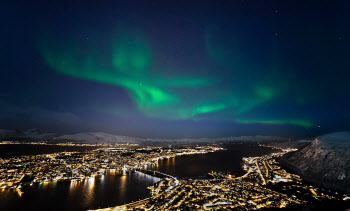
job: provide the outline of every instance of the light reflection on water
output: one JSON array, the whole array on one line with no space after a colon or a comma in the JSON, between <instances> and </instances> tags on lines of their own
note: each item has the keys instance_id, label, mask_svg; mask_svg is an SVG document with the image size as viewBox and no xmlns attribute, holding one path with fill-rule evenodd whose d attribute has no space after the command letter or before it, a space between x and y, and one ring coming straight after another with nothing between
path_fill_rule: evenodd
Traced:
<instances>
[{"instance_id":1,"label":"light reflection on water","mask_svg":"<svg viewBox=\"0 0 350 211\"><path fill-rule=\"evenodd\" d=\"M100 177L92 178L79 181L74 181L35 183L31 186L24 186L23 189L24 194L20 198L15 190L0 190L0 210L57 210L84 210L115 206L120 205L141 199L149 197L150 193L147 187L150 186L160 179L140 173L135 173L119 176L114 172L112 171Z\"/></svg>"},{"instance_id":2,"label":"light reflection on water","mask_svg":"<svg viewBox=\"0 0 350 211\"><path fill-rule=\"evenodd\" d=\"M87 206L91 204L94 199L95 189L94 190L95 184L95 178L90 178L84 181L86 182L84 183L85 187L85 195L84 193L85 199L84 204Z\"/></svg>"},{"instance_id":3,"label":"light reflection on water","mask_svg":"<svg viewBox=\"0 0 350 211\"><path fill-rule=\"evenodd\" d=\"M125 199L125 191L127 187L127 183L126 179L127 181L127 177L126 175L122 175L120 178L120 191L121 189L120 195L120 199L124 201Z\"/></svg>"},{"instance_id":4,"label":"light reflection on water","mask_svg":"<svg viewBox=\"0 0 350 211\"><path fill-rule=\"evenodd\" d=\"M15 191L5 190L0 192L0 210L6 210L10 211L21 210L79 210L84 210L102 208L120 205L151 196L148 187L160 179L141 173L136 173L119 176L122 172L111 171L102 177L98 177L94 179L72 182L63 182L35 184L23 188L24 193L20 198ZM241 168L240 163L243 156L259 156L259 154L265 154L268 150L265 148L235 145L233 149L225 151L193 156L182 156L175 158L163 159L158 161L157 165L152 166L151 168L165 173L179 177L193 177L205 175L211 171L220 171L237 173Z\"/></svg>"},{"instance_id":5,"label":"light reflection on water","mask_svg":"<svg viewBox=\"0 0 350 211\"><path fill-rule=\"evenodd\" d=\"M171 165L173 165L174 167L175 163L175 157L172 157L171 160Z\"/></svg>"}]
</instances>

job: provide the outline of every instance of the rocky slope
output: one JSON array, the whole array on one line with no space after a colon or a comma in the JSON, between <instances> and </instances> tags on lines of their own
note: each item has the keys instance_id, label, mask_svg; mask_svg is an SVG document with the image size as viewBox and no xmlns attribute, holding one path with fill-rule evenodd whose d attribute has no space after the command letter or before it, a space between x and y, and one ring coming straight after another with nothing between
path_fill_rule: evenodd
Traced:
<instances>
[{"instance_id":1,"label":"rocky slope","mask_svg":"<svg viewBox=\"0 0 350 211\"><path fill-rule=\"evenodd\" d=\"M299 173L302 174L305 180L321 185L325 187L339 189L350 192L350 132L337 132L317 137L312 143L297 151L286 155L282 158L281 163L295 170Z\"/></svg>"}]
</instances>

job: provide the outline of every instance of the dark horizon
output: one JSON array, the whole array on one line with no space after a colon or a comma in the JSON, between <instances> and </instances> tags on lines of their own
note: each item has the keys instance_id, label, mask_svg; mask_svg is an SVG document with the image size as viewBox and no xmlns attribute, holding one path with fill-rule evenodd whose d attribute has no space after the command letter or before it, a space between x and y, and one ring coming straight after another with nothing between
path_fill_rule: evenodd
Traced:
<instances>
[{"instance_id":1,"label":"dark horizon","mask_svg":"<svg viewBox=\"0 0 350 211\"><path fill-rule=\"evenodd\" d=\"M148 140L146 139L162 140L171 141L171 140L190 139L196 140L203 139L220 139L237 138L243 138L250 137L253 139L244 139L250 141L256 141L252 138L264 138L262 141L274 141L275 139L268 140L265 138L270 137L273 138L277 138L281 141L289 140L291 141L306 140L313 140L317 137L329 134L332 134L340 132L348 132L346 131L334 131L326 133L322 133L314 135L310 134L302 136L302 135L285 135L253 134L246 135L244 134L238 135L216 136L174 136L162 136L158 134L151 135L145 136L140 136L125 134L116 133L105 131L107 132L99 131L68 131L50 130L46 130L38 128L0 128L0 139L1 137L1 130L11 131L21 133L25 135L18 137L26 137L27 132L33 130L37 130L45 134L56 134L50 138L47 138L47 141L54 137L57 137L65 135L89 134L104 133L109 135L122 136L133 138L141 139ZM40 141L43 139L36 139L33 135L32 139L28 140L35 141ZM18 136L4 136L8 138L14 138ZM18 139L13 139L16 140ZM258 141L260 140L255 140Z\"/></svg>"},{"instance_id":2,"label":"dark horizon","mask_svg":"<svg viewBox=\"0 0 350 211\"><path fill-rule=\"evenodd\" d=\"M268 135L275 136L308 138L332 132L350 130L350 88L349 84L350 52L350 2L340 1L300 1L263 1L262 2L246 1L117 1L110 2L76 1L47 2L43 1L4 1L1 10L3 24L1 36L0 105L0 128L7 129L19 128L24 129L36 128L61 133L99 132L138 137L185 138Z\"/></svg>"}]
</instances>

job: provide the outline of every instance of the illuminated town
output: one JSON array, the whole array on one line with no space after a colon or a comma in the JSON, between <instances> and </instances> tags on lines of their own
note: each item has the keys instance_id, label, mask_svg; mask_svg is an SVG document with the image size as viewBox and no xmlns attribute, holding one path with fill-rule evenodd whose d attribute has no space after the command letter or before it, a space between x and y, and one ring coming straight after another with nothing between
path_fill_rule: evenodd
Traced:
<instances>
[{"instance_id":1,"label":"illuminated town","mask_svg":"<svg viewBox=\"0 0 350 211\"><path fill-rule=\"evenodd\" d=\"M218 210L222 209L229 210L252 210L264 208L279 208L304 206L312 201L325 200L349 200L348 196L325 190L309 185L304 184L298 175L290 174L279 166L276 159L284 154L297 149L279 149L282 151L259 157L249 157L243 158L243 168L246 173L239 177L223 173L210 172L212 179L190 179L182 180L171 176L167 176L150 188L152 196L142 200L121 206L99 209L100 211L123 210ZM271 147L269 146L260 145L266 147Z\"/></svg>"},{"instance_id":2,"label":"illuminated town","mask_svg":"<svg viewBox=\"0 0 350 211\"><path fill-rule=\"evenodd\" d=\"M145 169L152 165L157 165L158 160L163 159L168 159L176 156L207 153L223 149L215 146L201 146L181 148L172 148L154 147L136 148L136 145L123 144L119 144L119 148L101 148L96 150L84 152L62 152L50 154L36 155L30 155L17 157L13 157L6 159L0 159L0 189L16 189L19 195L23 195L21 188L23 184L44 183L55 181L69 181L74 182L101 176L108 172L118 175L122 175L132 171Z\"/></svg>"},{"instance_id":3,"label":"illuminated town","mask_svg":"<svg viewBox=\"0 0 350 211\"><path fill-rule=\"evenodd\" d=\"M115 0L111 1L77 0L1 0L0 65L0 211L128 211L257 210L350 211L350 1L290 0L184 0L180 1L152 0Z\"/></svg>"},{"instance_id":4,"label":"illuminated town","mask_svg":"<svg viewBox=\"0 0 350 211\"><path fill-rule=\"evenodd\" d=\"M278 160L281 156L297 149L285 149L272 146L260 145L262 147L270 147L280 151L258 157L242 157L242 167L245 173L238 177L222 172L208 172L209 179L182 179L160 172L152 170L151 166L158 165L158 160L173 158L177 156L207 153L225 149L217 145L185 146L175 148L167 147L140 147L135 144L105 144L99 146L104 148L83 152L62 152L50 154L21 156L4 159L0 159L0 189L15 189L20 197L23 193L21 185L32 185L36 183L45 183L59 181L69 181L73 183L92 178L99 178L108 173L116 175L124 175L128 173L137 172L161 178L161 180L150 187L151 197L120 206L101 209L106 211L111 210L209 210L226 209L231 210L236 209L251 210L265 208L278 208L303 206L313 201L324 200L348 200L349 196L319 188L304 183L298 175L289 173L279 165ZM71 143L60 143L59 145L71 146ZM6 142L6 144L17 144L14 142ZM88 146L97 146L92 144Z\"/></svg>"},{"instance_id":5,"label":"illuminated town","mask_svg":"<svg viewBox=\"0 0 350 211\"><path fill-rule=\"evenodd\" d=\"M13 145L19 144L24 145L22 144L33 145L40 145L59 146L79 146L98 147L135 147L139 146L139 144L123 143L83 143L69 142L65 142L51 143L43 141L41 142L32 142L14 141L2 141L1 140L0 145L9 145L9 144Z\"/></svg>"}]
</instances>

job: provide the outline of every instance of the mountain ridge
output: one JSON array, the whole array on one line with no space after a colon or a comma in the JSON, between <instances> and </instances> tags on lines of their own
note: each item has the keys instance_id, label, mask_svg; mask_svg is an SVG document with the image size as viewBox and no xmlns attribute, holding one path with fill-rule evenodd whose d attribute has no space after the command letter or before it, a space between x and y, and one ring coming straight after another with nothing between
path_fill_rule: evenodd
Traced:
<instances>
[{"instance_id":1,"label":"mountain ridge","mask_svg":"<svg viewBox=\"0 0 350 211\"><path fill-rule=\"evenodd\" d=\"M346 191L350 192L350 131L345 131L343 132L339 132L327 134L315 138L313 142L298 151L286 154L281 160L282 165L284 165L298 172L303 176L305 180L327 187Z\"/></svg>"},{"instance_id":2,"label":"mountain ridge","mask_svg":"<svg viewBox=\"0 0 350 211\"><path fill-rule=\"evenodd\" d=\"M77 141L75 142L102 143L106 142L113 143L123 142L136 143L147 142L149 143L160 142L172 144L174 143L185 144L183 143L216 142L241 141L257 141L255 142L274 141L276 142L281 141L288 141L288 139L283 137L275 136L264 136L260 135L252 136L237 136L214 138L180 138L176 139L158 138L142 138L129 136L117 135L100 132L91 132L68 134L61 134L50 132L43 131L35 128L36 129L24 130L8 130L0 129L0 140L6 140L4 139L15 140L20 140L43 141L51 141L55 142L64 141Z\"/></svg>"}]
</instances>

